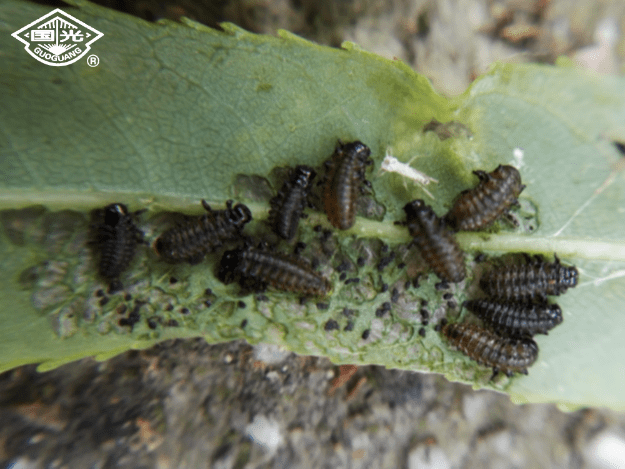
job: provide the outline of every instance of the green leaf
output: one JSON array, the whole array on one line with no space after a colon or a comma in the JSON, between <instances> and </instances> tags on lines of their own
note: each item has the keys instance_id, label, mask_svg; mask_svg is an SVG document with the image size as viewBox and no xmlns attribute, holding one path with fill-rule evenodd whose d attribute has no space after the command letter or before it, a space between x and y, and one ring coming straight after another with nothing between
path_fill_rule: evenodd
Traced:
<instances>
[{"instance_id":1,"label":"green leaf","mask_svg":"<svg viewBox=\"0 0 625 469\"><path fill-rule=\"evenodd\" d=\"M497 65L462 96L449 101L435 93L427 81L400 62L386 60L347 44L340 50L317 46L283 31L278 38L254 35L227 24L223 33L195 24L151 24L83 2L64 10L105 34L91 49L101 59L98 67L90 68L84 59L65 67L48 67L33 60L9 34L51 10L35 4L7 1L0 5L0 88L4 105L0 109L0 169L6 176L0 184L0 256L5 273L0 288L0 369L37 361L44 370L89 354L104 358L130 348L147 347L165 338L201 335L213 342L238 338L279 344L299 353L326 355L338 363L377 363L390 367L440 372L452 379L509 392L519 402L558 402L567 406L596 405L624 408L622 367L625 281L625 160L613 141L625 142L625 81L571 69L531 65ZM335 283L331 297L301 303L290 294L268 292L266 302L252 295L240 297L236 286L219 284L213 273L218 255L197 266L164 264L146 247L122 279L132 300L122 294L97 296L104 284L97 278L94 256L86 242L90 210L117 201L149 211L141 217L141 227L151 241L175 218L168 211L201 214L200 198L221 206L229 197L246 202L256 219L249 232L264 233L269 199L281 184L279 168L299 164L322 165L338 139L363 141L371 148L376 164L370 174L375 196L363 199L356 227L323 240L313 226L329 227L322 214L314 211L302 222L300 240L309 244L302 256L321 260L321 271ZM457 237L468 254L468 280L451 288L457 304L479 293L474 281L482 267L471 260L478 251L494 255L525 251L558 256L580 268L580 285L557 300L565 312L565 322L546 337L537 337L541 354L528 375L489 381L491 371L452 351L432 326L442 318L465 320L435 289L436 276L424 276L418 289L404 284L426 269L415 251L406 249L407 231L394 225L407 201L423 197L442 215L458 192L475 184L472 169L490 170L500 163L516 164L527 186L514 215L523 222L516 230L502 223L485 233L462 233ZM380 171L381 160L389 153L439 181L425 188L399 175ZM377 268L385 242L399 255L380 275ZM360 278L360 283L340 283L336 266L350 260L349 277ZM389 314L375 314L396 287L400 298ZM424 298L432 316L422 339L420 308ZM142 319L131 329L118 321L136 308ZM447 124L432 132L422 128L434 119Z\"/></svg>"},{"instance_id":2,"label":"green leaf","mask_svg":"<svg viewBox=\"0 0 625 469\"><path fill-rule=\"evenodd\" d=\"M625 345L621 337L625 325L625 157L612 142L623 142L625 134L625 81L621 78L600 76L568 68L499 66L475 83L460 100L458 118L469 123L481 154L491 156L491 164L498 160L516 162L527 185L522 198L538 208L538 227L531 236L501 235L484 243L475 236L466 236L464 246L478 248L482 246L500 250L557 253L578 267L581 275L578 287L557 300L564 312L565 323L547 336L536 338L540 348L539 362L532 367L528 377L514 382L508 390L519 402L537 402L545 393L562 402L624 408L620 390L624 389L625 375L617 370L622 368ZM523 149L523 156L515 160L512 154L515 148Z\"/></svg>"}]
</instances>

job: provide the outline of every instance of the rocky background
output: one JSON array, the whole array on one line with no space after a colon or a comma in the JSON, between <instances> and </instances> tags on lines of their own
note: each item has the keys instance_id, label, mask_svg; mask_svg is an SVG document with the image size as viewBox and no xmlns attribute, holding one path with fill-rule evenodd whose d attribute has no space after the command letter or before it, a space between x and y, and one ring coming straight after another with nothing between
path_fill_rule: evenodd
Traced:
<instances>
[{"instance_id":1,"label":"rocky background","mask_svg":"<svg viewBox=\"0 0 625 469\"><path fill-rule=\"evenodd\" d=\"M507 396L446 381L442 376L412 373L375 367L335 366L325 359L298 356L269 346L250 346L244 342L210 345L200 339L168 341L146 351L128 352L100 364L88 358L40 375L31 365L0 374L0 466L14 468L334 468L625 468L625 414L603 409L585 409L566 414L553 405L514 405ZM337 46L346 39L384 56L400 58L431 79L436 89L448 95L459 94L494 61L553 63L558 56L567 55L577 64L604 73L622 74L625 57L625 2L618 0L336 0L140 1L102 0L102 4L151 20L186 16L212 26L228 20L252 31L271 34L282 27L321 44Z\"/></svg>"}]
</instances>

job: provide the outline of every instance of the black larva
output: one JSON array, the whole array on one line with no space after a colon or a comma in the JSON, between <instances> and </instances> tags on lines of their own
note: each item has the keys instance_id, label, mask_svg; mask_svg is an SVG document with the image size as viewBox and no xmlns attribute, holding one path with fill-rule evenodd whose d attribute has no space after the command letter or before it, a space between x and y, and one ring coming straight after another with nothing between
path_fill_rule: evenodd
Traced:
<instances>
[{"instance_id":1,"label":"black larva","mask_svg":"<svg viewBox=\"0 0 625 469\"><path fill-rule=\"evenodd\" d=\"M456 323L444 325L442 332L453 347L479 363L493 368L493 377L500 371L511 377L514 372L527 373L527 368L535 362L538 354L538 345L529 337L517 337L511 338L499 336L495 333L474 324L463 324Z\"/></svg>"},{"instance_id":2,"label":"black larva","mask_svg":"<svg viewBox=\"0 0 625 469\"><path fill-rule=\"evenodd\" d=\"M560 324L563 320L561 308L556 304L541 303L537 304L531 303L520 303L508 301L499 301L488 299L467 300L463 305L472 312L498 333L509 336L514 336L542 334L547 334L549 330Z\"/></svg>"},{"instance_id":3,"label":"black larva","mask_svg":"<svg viewBox=\"0 0 625 469\"><path fill-rule=\"evenodd\" d=\"M274 232L284 239L289 240L293 239L297 232L299 222L308 203L308 198L312 185L312 181L316 176L316 172L310 167L304 165L300 165L290 172L289 178L284 184L278 193L270 202L271 208L269 214L269 220Z\"/></svg>"},{"instance_id":4,"label":"black larva","mask_svg":"<svg viewBox=\"0 0 625 469\"><path fill-rule=\"evenodd\" d=\"M424 260L442 280L455 283L462 281L465 277L464 255L458 246L453 234L446 228L443 222L423 200L418 199L407 204L404 208L407 218L407 224L410 234L414 238L413 243L417 245Z\"/></svg>"},{"instance_id":5,"label":"black larva","mask_svg":"<svg viewBox=\"0 0 625 469\"><path fill-rule=\"evenodd\" d=\"M559 258L555 256L555 262L549 263L539 256L532 258L526 255L527 263L518 265L509 265L495 268L483 274L480 283L481 289L491 297L521 300L531 300L538 298L544 301L547 295L560 295L568 289L577 286L578 272L575 266L565 266L561 264Z\"/></svg>"},{"instance_id":6,"label":"black larva","mask_svg":"<svg viewBox=\"0 0 625 469\"><path fill-rule=\"evenodd\" d=\"M239 239L243 228L252 218L250 210L243 204L234 205L232 200L226 201L226 210L213 210L206 201L202 199L202 205L208 213L195 217L190 217L184 222L164 232L154 243L154 249L161 258L171 263L184 262L195 264L201 262L205 255L218 249L227 241L235 241Z\"/></svg>"},{"instance_id":7,"label":"black larva","mask_svg":"<svg viewBox=\"0 0 625 469\"><path fill-rule=\"evenodd\" d=\"M237 280L244 289L260 291L270 286L279 290L302 293L306 295L324 296L331 290L331 283L319 274L313 271L309 265L300 259L283 254L269 252L263 249L244 247L238 249L225 252L221 260L218 272L218 278L227 284Z\"/></svg>"},{"instance_id":8,"label":"black larva","mask_svg":"<svg viewBox=\"0 0 625 469\"><path fill-rule=\"evenodd\" d=\"M143 242L143 232L136 227L133 218L144 210L130 214L126 205L119 203L109 204L103 209L103 221L95 226L95 242L100 253L99 275L111 283L110 291L114 291L123 288L118 278L129 266L135 254L137 244Z\"/></svg>"},{"instance_id":9,"label":"black larva","mask_svg":"<svg viewBox=\"0 0 625 469\"><path fill-rule=\"evenodd\" d=\"M365 170L367 165L372 164L370 157L370 149L359 141L344 144L339 140L331 159L326 164L328 171L323 194L323 200L324 210L331 224L336 228L343 230L351 228L355 222L356 210L356 202L362 184L365 180Z\"/></svg>"},{"instance_id":10,"label":"black larva","mask_svg":"<svg viewBox=\"0 0 625 469\"><path fill-rule=\"evenodd\" d=\"M500 165L490 173L480 170L472 171L479 179L479 183L475 188L461 192L450 211L445 215L445 219L449 226L455 230L473 231L482 229L491 223L509 209L511 205L517 203L517 198L525 187L521 182L520 174L516 168L506 165Z\"/></svg>"}]
</instances>

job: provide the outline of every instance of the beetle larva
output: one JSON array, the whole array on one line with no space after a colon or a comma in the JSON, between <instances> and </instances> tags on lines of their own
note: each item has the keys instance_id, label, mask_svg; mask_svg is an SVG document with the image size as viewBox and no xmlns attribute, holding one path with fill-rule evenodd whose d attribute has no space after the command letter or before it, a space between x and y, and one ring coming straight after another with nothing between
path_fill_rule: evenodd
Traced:
<instances>
[{"instance_id":1,"label":"beetle larva","mask_svg":"<svg viewBox=\"0 0 625 469\"><path fill-rule=\"evenodd\" d=\"M362 184L365 180L365 170L367 165L372 164L370 157L370 149L359 141L344 144L339 140L332 158L327 162L328 172L323 194L323 200L324 210L331 224L338 229L345 230L351 228L355 222L356 210L356 201Z\"/></svg>"},{"instance_id":2,"label":"beetle larva","mask_svg":"<svg viewBox=\"0 0 625 469\"><path fill-rule=\"evenodd\" d=\"M289 240L293 239L297 231L299 221L308 202L308 198L312 185L312 181L316 176L316 172L311 167L303 165L298 165L291 173L288 180L284 184L276 196L270 200L271 209L269 215L270 223L277 234L284 239Z\"/></svg>"},{"instance_id":3,"label":"beetle larva","mask_svg":"<svg viewBox=\"0 0 625 469\"><path fill-rule=\"evenodd\" d=\"M518 337L501 337L495 333L474 324L466 324L454 323L445 325L441 330L452 346L480 364L493 368L493 377L500 371L511 377L514 372L527 373L527 368L535 362L538 354L538 347L535 341L526 336Z\"/></svg>"},{"instance_id":4,"label":"beetle larva","mask_svg":"<svg viewBox=\"0 0 625 469\"><path fill-rule=\"evenodd\" d=\"M561 309L558 304L538 303L520 303L508 301L498 301L490 299L477 299L465 301L464 306L481 319L498 333L509 336L514 336L542 334L547 334L549 330L562 323L563 319Z\"/></svg>"},{"instance_id":5,"label":"beetle larva","mask_svg":"<svg viewBox=\"0 0 625 469\"><path fill-rule=\"evenodd\" d=\"M525 187L521 182L520 174L516 168L506 165L500 165L490 173L480 170L472 171L479 179L478 185L474 188L461 192L450 211L445 215L445 219L451 228L455 230L472 231L480 230L491 223L508 210L511 205L517 202L517 198Z\"/></svg>"},{"instance_id":6,"label":"beetle larva","mask_svg":"<svg viewBox=\"0 0 625 469\"><path fill-rule=\"evenodd\" d=\"M302 293L306 295L324 296L332 289L330 282L310 267L307 263L298 258L280 253L268 252L267 250L247 246L225 252L221 260L217 277L226 284L237 280L244 289L260 291L269 286L279 290Z\"/></svg>"},{"instance_id":7,"label":"beetle larva","mask_svg":"<svg viewBox=\"0 0 625 469\"><path fill-rule=\"evenodd\" d=\"M158 255L165 260L172 263L183 262L194 264L201 262L205 255L218 249L227 241L237 241L241 236L243 227L253 218L248 207L243 204L234 205L232 200L226 201L226 210L213 210L206 201L202 199L202 205L208 213L200 216L190 217L184 222L164 232L154 243L154 248Z\"/></svg>"},{"instance_id":8,"label":"beetle larva","mask_svg":"<svg viewBox=\"0 0 625 469\"><path fill-rule=\"evenodd\" d=\"M111 282L111 292L123 288L119 280L120 275L128 268L135 254L137 244L143 242L143 233L134 223L134 218L140 212L129 213L127 206L121 203L114 203L104 207L102 223L96 225L95 241L100 252L99 275Z\"/></svg>"},{"instance_id":9,"label":"beetle larva","mask_svg":"<svg viewBox=\"0 0 625 469\"><path fill-rule=\"evenodd\" d=\"M563 266L556 255L553 263L546 262L541 256L530 257L526 256L529 260L526 264L504 266L493 269L483 274L480 283L481 289L491 297L521 300L532 300L537 297L544 302L547 295L560 295L568 289L577 286L578 272L575 266Z\"/></svg>"},{"instance_id":10,"label":"beetle larva","mask_svg":"<svg viewBox=\"0 0 625 469\"><path fill-rule=\"evenodd\" d=\"M465 268L463 251L459 247L452 232L447 229L444 223L423 200L418 199L407 204L404 208L407 218L407 224L409 231L420 251L423 258L436 274L443 280L455 283L462 281L465 277Z\"/></svg>"}]
</instances>

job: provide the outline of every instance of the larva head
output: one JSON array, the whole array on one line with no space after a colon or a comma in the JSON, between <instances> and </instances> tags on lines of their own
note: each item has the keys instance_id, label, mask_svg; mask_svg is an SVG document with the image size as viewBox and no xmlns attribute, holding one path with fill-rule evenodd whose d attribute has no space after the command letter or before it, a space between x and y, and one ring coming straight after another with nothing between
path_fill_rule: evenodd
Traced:
<instances>
[{"instance_id":1,"label":"larva head","mask_svg":"<svg viewBox=\"0 0 625 469\"><path fill-rule=\"evenodd\" d=\"M514 197L516 198L523 190L525 186L521 184L521 176L519 172L515 167L508 165L500 165L490 174L495 178L501 180L506 181L508 186L514 188Z\"/></svg>"},{"instance_id":2,"label":"larva head","mask_svg":"<svg viewBox=\"0 0 625 469\"><path fill-rule=\"evenodd\" d=\"M408 203L404 206L404 210L406 214L408 220L418 218L427 212L431 210L431 208L425 204L425 202L421 199L417 199Z\"/></svg>"},{"instance_id":3,"label":"larva head","mask_svg":"<svg viewBox=\"0 0 625 469\"><path fill-rule=\"evenodd\" d=\"M578 280L578 276L579 274L577 268L574 266L564 268L564 276L563 280L565 284L568 288L576 287Z\"/></svg>"},{"instance_id":4,"label":"larva head","mask_svg":"<svg viewBox=\"0 0 625 469\"><path fill-rule=\"evenodd\" d=\"M335 152L338 155L355 155L357 159L361 161L364 166L369 158L371 153L369 148L363 142L357 141L343 144L339 139Z\"/></svg>"},{"instance_id":5,"label":"larva head","mask_svg":"<svg viewBox=\"0 0 625 469\"><path fill-rule=\"evenodd\" d=\"M229 284L235 280L237 275L236 272L240 262L240 248L235 250L226 251L223 255L220 262L219 267L217 274L217 278L225 284Z\"/></svg>"},{"instance_id":6,"label":"larva head","mask_svg":"<svg viewBox=\"0 0 625 469\"><path fill-rule=\"evenodd\" d=\"M230 223L240 229L247 223L252 220L252 216L251 212L247 206L239 203L232 207L227 207L227 217Z\"/></svg>"},{"instance_id":7,"label":"larva head","mask_svg":"<svg viewBox=\"0 0 625 469\"><path fill-rule=\"evenodd\" d=\"M520 337L520 342L522 345L524 351L529 352L526 356L533 357L530 364L534 362L538 354L539 349L537 344L531 337L527 336Z\"/></svg>"},{"instance_id":8,"label":"larva head","mask_svg":"<svg viewBox=\"0 0 625 469\"><path fill-rule=\"evenodd\" d=\"M309 188L312 184L312 182L316 176L316 171L312 168L308 166L304 165L298 165L294 170L293 174L292 179L295 185L299 186L305 189Z\"/></svg>"},{"instance_id":9,"label":"larva head","mask_svg":"<svg viewBox=\"0 0 625 469\"><path fill-rule=\"evenodd\" d=\"M559 258L554 252L554 258L555 260L554 265L556 274L555 276L557 281L563 292L568 288L572 288L577 285L578 281L579 272L575 266L563 266L560 262Z\"/></svg>"},{"instance_id":10,"label":"larva head","mask_svg":"<svg viewBox=\"0 0 625 469\"><path fill-rule=\"evenodd\" d=\"M119 203L115 203L109 205L105 207L104 212L104 223L108 225L116 225L123 217L128 215L128 209L126 205Z\"/></svg>"},{"instance_id":11,"label":"larva head","mask_svg":"<svg viewBox=\"0 0 625 469\"><path fill-rule=\"evenodd\" d=\"M562 311L559 305L557 304L551 304L546 308L546 312L549 318L553 323L553 326L557 325L562 323L563 319L562 315Z\"/></svg>"},{"instance_id":12,"label":"larva head","mask_svg":"<svg viewBox=\"0 0 625 469\"><path fill-rule=\"evenodd\" d=\"M366 145L359 141L358 141L351 143L352 147L350 151L357 153L357 158L361 161L363 165L366 164L371 154L370 149Z\"/></svg>"},{"instance_id":13,"label":"larva head","mask_svg":"<svg viewBox=\"0 0 625 469\"><path fill-rule=\"evenodd\" d=\"M423 199L417 199L411 202L410 202L403 207L406 214L408 226L412 236L418 236L420 231L424 230L429 231L434 226L438 219L432 208L424 203Z\"/></svg>"}]
</instances>

